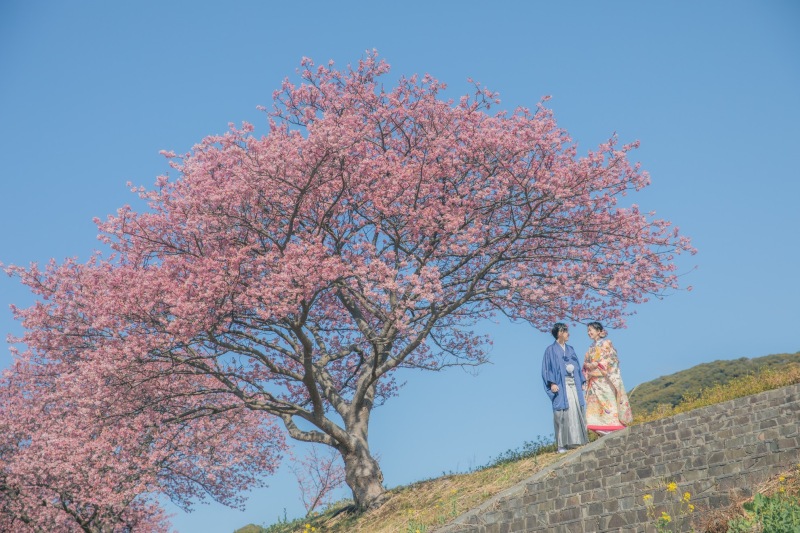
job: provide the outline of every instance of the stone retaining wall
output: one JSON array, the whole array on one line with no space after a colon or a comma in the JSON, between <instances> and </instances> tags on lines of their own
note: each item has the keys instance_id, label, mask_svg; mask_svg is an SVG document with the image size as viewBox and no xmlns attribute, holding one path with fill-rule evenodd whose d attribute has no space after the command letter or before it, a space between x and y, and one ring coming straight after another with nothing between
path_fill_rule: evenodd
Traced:
<instances>
[{"instance_id":1,"label":"stone retaining wall","mask_svg":"<svg viewBox=\"0 0 800 533\"><path fill-rule=\"evenodd\" d=\"M730 504L734 499L750 497L756 484L795 466L800 460L800 435L797 428L800 415L800 384L734 400L633 427L607 436L565 455L562 459L441 528L436 529L436 533L512 533L549 531L577 533L653 531L643 500L644 494L652 494L659 513L669 495L664 489L666 482L677 482L679 494L689 491L696 510L692 515L696 524L701 524L705 512ZM688 521L682 529L690 530Z\"/></svg>"}]
</instances>

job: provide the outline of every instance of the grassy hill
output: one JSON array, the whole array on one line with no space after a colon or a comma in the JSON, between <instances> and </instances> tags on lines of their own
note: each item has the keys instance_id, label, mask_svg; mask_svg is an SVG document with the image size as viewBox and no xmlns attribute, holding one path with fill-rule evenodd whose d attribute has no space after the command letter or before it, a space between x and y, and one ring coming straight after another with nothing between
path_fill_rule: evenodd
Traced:
<instances>
[{"instance_id":1,"label":"grassy hill","mask_svg":"<svg viewBox=\"0 0 800 533\"><path fill-rule=\"evenodd\" d=\"M446 476L390 489L387 501L379 508L360 515L351 513L348 501L339 502L319 515L262 526L250 524L233 533L433 533L436 528L531 476L560 457L556 454L554 444L541 441L523 443L521 448L503 453L488 465L467 473ZM639 385L631 396L635 416L634 425L713 404L800 382L800 353L796 353L707 363ZM739 506L719 510L719 529L712 527L704 529L713 533L726 531L727 520L742 512ZM800 494L800 467L796 472L787 473L786 477L791 482L786 490L795 495ZM763 485L763 493L775 492L778 480L767 480ZM644 405L654 405L648 411ZM648 402L636 400L640 396Z\"/></svg>"},{"instance_id":2,"label":"grassy hill","mask_svg":"<svg viewBox=\"0 0 800 533\"><path fill-rule=\"evenodd\" d=\"M777 369L791 365L800 365L800 352L793 354L777 354L754 358L743 358L732 360L718 360L698 365L682 371L641 384L629 391L629 399L634 413L650 412L662 406L675 407L686 397L691 398L696 396L703 390L718 385L723 386L733 380L768 369Z\"/></svg>"}]
</instances>

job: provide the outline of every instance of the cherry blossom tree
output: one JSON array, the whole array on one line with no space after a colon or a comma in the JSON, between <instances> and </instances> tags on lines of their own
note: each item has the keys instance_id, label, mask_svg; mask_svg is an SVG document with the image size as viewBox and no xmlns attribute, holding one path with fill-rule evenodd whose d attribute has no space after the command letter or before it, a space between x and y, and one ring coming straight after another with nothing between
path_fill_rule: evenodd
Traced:
<instances>
[{"instance_id":1,"label":"cherry blossom tree","mask_svg":"<svg viewBox=\"0 0 800 533\"><path fill-rule=\"evenodd\" d=\"M263 474L274 471L284 444L281 432L249 409L223 410L209 416L175 418L172 413L186 411L182 394L175 394L171 403L150 404L145 383L137 389L113 389L103 382L113 378L110 374L92 367L98 362L73 360L71 366L22 355L6 373L0 386L0 530L19 532L87 532L172 531L158 498L161 494L188 511L194 502L210 497L229 506L243 506L242 491L262 483ZM153 383L163 391L185 387L179 376L171 383ZM205 408L213 409L213 398L205 397Z\"/></svg>"},{"instance_id":2,"label":"cherry blossom tree","mask_svg":"<svg viewBox=\"0 0 800 533\"><path fill-rule=\"evenodd\" d=\"M165 152L177 177L159 176L155 189L134 188L150 207L141 213L127 206L98 225L111 254L99 254L83 265L70 261L45 268L10 269L40 297L38 305L16 312L27 330L21 343L61 365L81 361L101 369L108 398L155 382L168 387L146 386L149 403L175 420L192 420L237 408L279 419L290 437L335 448L344 462L346 480L360 509L376 504L384 492L381 469L368 448L369 424L373 409L398 392L396 372L403 368L438 370L449 366L477 365L487 360L487 339L471 331L475 323L500 314L545 330L558 320L602 320L621 327L630 307L679 288L674 255L694 250L670 223L624 201L649 183L648 175L628 159L636 143L620 146L615 137L584 156L542 102L532 111L490 112L498 97L476 83L474 93L453 102L440 96L446 86L430 76L401 77L391 89L382 84L390 67L373 53L344 70L302 61L299 86L287 80L274 95L267 134L257 138L250 123L204 140L183 156Z\"/></svg>"}]
</instances>

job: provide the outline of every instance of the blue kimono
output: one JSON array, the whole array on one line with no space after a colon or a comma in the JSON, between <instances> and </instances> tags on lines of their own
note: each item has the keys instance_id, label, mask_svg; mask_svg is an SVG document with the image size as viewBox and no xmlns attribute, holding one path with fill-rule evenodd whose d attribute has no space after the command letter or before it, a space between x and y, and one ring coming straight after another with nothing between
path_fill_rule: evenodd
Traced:
<instances>
[{"instance_id":1,"label":"blue kimono","mask_svg":"<svg viewBox=\"0 0 800 533\"><path fill-rule=\"evenodd\" d=\"M546 393L552 402L554 411L568 410L570 406L567 399L565 379L567 375L566 364L570 363L574 365L573 375L580 404L585 410L585 401L583 391L584 378L581 369L581 365L574 350L570 345L566 344L566 357L565 350L555 341L545 351L542 363L542 377ZM550 389L550 383L555 383L560 390L554 394Z\"/></svg>"}]
</instances>

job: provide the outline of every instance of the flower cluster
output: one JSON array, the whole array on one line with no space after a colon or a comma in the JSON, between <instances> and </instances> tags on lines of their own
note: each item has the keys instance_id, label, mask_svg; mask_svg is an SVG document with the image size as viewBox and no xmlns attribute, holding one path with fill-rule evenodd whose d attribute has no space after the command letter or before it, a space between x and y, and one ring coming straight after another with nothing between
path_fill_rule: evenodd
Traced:
<instances>
[{"instance_id":1,"label":"flower cluster","mask_svg":"<svg viewBox=\"0 0 800 533\"><path fill-rule=\"evenodd\" d=\"M691 494L687 491L680 495L678 489L678 483L671 481L664 485L665 499L665 509L657 509L655 504L653 495L648 493L643 496L643 501L647 509L648 517L652 520L655 527L658 532L662 532L681 531L683 522L695 510L695 506L691 502Z\"/></svg>"}]
</instances>

